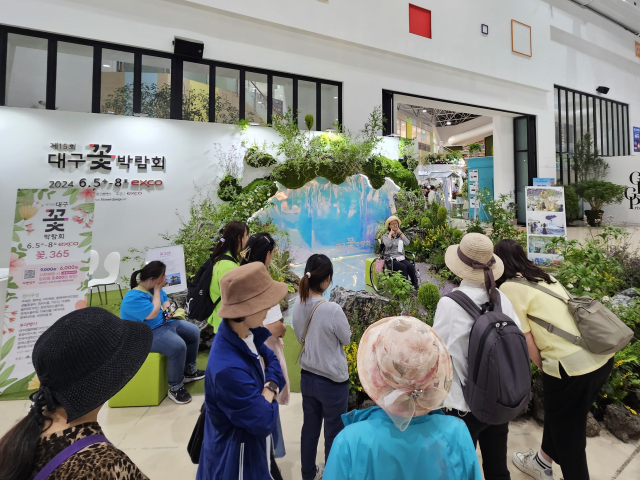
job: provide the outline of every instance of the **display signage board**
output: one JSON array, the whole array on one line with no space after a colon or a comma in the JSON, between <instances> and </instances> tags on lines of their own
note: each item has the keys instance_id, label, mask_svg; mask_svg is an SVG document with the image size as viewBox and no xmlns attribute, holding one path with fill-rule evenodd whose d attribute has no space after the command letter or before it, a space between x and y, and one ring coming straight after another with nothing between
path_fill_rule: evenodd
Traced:
<instances>
[{"instance_id":1,"label":"display signage board","mask_svg":"<svg viewBox=\"0 0 640 480\"><path fill-rule=\"evenodd\" d=\"M634 152L640 152L640 127L635 127L634 125L633 130L633 134Z\"/></svg>"},{"instance_id":2,"label":"display signage board","mask_svg":"<svg viewBox=\"0 0 640 480\"><path fill-rule=\"evenodd\" d=\"M172 246L150 249L146 250L145 262L148 263L152 261L162 261L166 266L166 283L163 289L167 294L185 291L187 290L186 272L184 252L182 245L172 245Z\"/></svg>"},{"instance_id":3,"label":"display signage board","mask_svg":"<svg viewBox=\"0 0 640 480\"><path fill-rule=\"evenodd\" d=\"M555 181L557 181L553 178L534 178L533 181L533 186L555 186Z\"/></svg>"},{"instance_id":4,"label":"display signage board","mask_svg":"<svg viewBox=\"0 0 640 480\"><path fill-rule=\"evenodd\" d=\"M528 258L538 266L545 267L557 266L562 258L552 241L556 237L562 237L566 239L566 212L563 187L535 187L526 187L526 218Z\"/></svg>"},{"instance_id":5,"label":"display signage board","mask_svg":"<svg viewBox=\"0 0 640 480\"><path fill-rule=\"evenodd\" d=\"M0 354L0 396L8 397L37 387L34 383L34 370L31 357L34 344L42 333L61 317L72 311L86 307L85 293L88 287L89 253L91 249L94 214L95 189L22 189L18 190L14 219L9 275L5 303Z\"/></svg>"}]
</instances>

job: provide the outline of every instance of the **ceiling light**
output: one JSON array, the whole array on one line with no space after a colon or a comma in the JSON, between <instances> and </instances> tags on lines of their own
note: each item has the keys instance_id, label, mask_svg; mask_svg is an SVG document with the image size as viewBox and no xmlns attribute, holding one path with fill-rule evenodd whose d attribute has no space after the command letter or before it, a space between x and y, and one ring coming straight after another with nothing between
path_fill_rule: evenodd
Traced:
<instances>
[{"instance_id":1,"label":"ceiling light","mask_svg":"<svg viewBox=\"0 0 640 480\"><path fill-rule=\"evenodd\" d=\"M447 121L446 124L446 125L450 126L448 125L451 125L451 122L449 121Z\"/></svg>"},{"instance_id":2,"label":"ceiling light","mask_svg":"<svg viewBox=\"0 0 640 480\"><path fill-rule=\"evenodd\" d=\"M103 63L103 67L108 68L110 68L110 65L104 64Z\"/></svg>"},{"instance_id":3,"label":"ceiling light","mask_svg":"<svg viewBox=\"0 0 640 480\"><path fill-rule=\"evenodd\" d=\"M423 108L422 113L427 113L427 111L428 110L424 109Z\"/></svg>"},{"instance_id":4,"label":"ceiling light","mask_svg":"<svg viewBox=\"0 0 640 480\"><path fill-rule=\"evenodd\" d=\"M338 97L336 96L334 96L334 99L338 99Z\"/></svg>"}]
</instances>

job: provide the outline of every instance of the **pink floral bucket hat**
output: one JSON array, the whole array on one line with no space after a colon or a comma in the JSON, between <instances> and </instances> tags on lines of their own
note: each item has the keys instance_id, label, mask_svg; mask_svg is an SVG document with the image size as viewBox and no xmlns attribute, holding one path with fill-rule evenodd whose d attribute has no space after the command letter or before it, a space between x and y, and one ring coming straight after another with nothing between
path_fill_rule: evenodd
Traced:
<instances>
[{"instance_id":1,"label":"pink floral bucket hat","mask_svg":"<svg viewBox=\"0 0 640 480\"><path fill-rule=\"evenodd\" d=\"M405 316L384 318L369 326L362 337L358 350L357 366L361 383L368 396L388 414L398 428L403 431L407 428L412 418L424 415L441 407L449 392L452 382L452 362L444 343L432 328L416 318Z\"/></svg>"}]
</instances>

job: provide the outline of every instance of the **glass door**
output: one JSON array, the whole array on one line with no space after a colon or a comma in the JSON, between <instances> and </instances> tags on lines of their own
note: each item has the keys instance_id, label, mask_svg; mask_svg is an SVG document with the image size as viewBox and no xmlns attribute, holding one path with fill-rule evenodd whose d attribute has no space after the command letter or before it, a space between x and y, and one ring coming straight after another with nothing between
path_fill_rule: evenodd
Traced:
<instances>
[{"instance_id":1,"label":"glass door","mask_svg":"<svg viewBox=\"0 0 640 480\"><path fill-rule=\"evenodd\" d=\"M517 217L518 223L526 223L526 187L533 185L533 180L537 175L536 134L536 117L528 115L514 118L514 143L515 181L515 200L517 204Z\"/></svg>"}]
</instances>

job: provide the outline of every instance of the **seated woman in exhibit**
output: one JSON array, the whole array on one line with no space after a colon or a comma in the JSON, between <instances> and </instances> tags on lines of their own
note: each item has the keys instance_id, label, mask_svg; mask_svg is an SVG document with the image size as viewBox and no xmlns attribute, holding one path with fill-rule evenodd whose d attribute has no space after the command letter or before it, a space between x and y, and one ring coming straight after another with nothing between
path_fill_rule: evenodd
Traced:
<instances>
[{"instance_id":1,"label":"seated woman in exhibit","mask_svg":"<svg viewBox=\"0 0 640 480\"><path fill-rule=\"evenodd\" d=\"M444 343L431 327L413 317L389 317L376 322L365 331L358 348L358 373L362 386L371 399L378 405L364 410L356 410L343 415L345 429L335 438L324 473L324 478L334 480L373 480L433 478L455 480L480 480L482 476L476 452L467 427L459 419L444 415L440 408L450 389L453 378L452 362Z\"/></svg>"},{"instance_id":2,"label":"seated woman in exhibit","mask_svg":"<svg viewBox=\"0 0 640 480\"><path fill-rule=\"evenodd\" d=\"M120 308L121 319L144 322L153 330L153 341L151 352L160 353L168 357L169 396L175 403L184 404L191 402L191 395L184 389L184 384L204 378L205 372L196 368L196 360L200 339L200 331L197 326L184 320L184 311L170 302L168 296L162 289L166 282L166 265L159 261L153 261L131 274L131 290L125 295Z\"/></svg>"},{"instance_id":3,"label":"seated woman in exhibit","mask_svg":"<svg viewBox=\"0 0 640 480\"><path fill-rule=\"evenodd\" d=\"M385 259L392 262L393 271L400 271L404 277L411 281L414 288L418 289L418 283L414 265L404 256L404 248L409 245L410 241L400 229L401 221L397 216L390 216L385 223L388 232L383 235L382 240L384 247L384 253Z\"/></svg>"},{"instance_id":4,"label":"seated woman in exhibit","mask_svg":"<svg viewBox=\"0 0 640 480\"><path fill-rule=\"evenodd\" d=\"M100 478L106 480L149 480L126 455L112 445L104 435L97 421L98 413L104 404L131 380L143 364L150 350L153 338L150 328L142 323L123 321L103 308L91 307L71 312L58 320L40 336L33 349L32 360L40 386L30 397L32 403L27 415L0 439L0 479L5 480L84 480Z\"/></svg>"},{"instance_id":5,"label":"seated woman in exhibit","mask_svg":"<svg viewBox=\"0 0 640 480\"><path fill-rule=\"evenodd\" d=\"M272 334L262 325L269 310L285 298L289 288L286 283L274 281L262 262L255 262L233 269L223 277L220 284L222 299L219 312L224 319L213 342L207 366L205 385L205 411L204 434L196 480L224 480L240 478L251 480L282 480L281 475L274 458L273 446L279 407L276 399L278 394L285 386L285 380L277 357L265 344L265 340Z\"/></svg>"}]
</instances>

